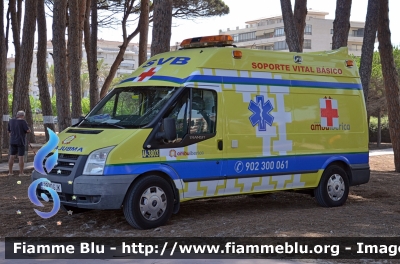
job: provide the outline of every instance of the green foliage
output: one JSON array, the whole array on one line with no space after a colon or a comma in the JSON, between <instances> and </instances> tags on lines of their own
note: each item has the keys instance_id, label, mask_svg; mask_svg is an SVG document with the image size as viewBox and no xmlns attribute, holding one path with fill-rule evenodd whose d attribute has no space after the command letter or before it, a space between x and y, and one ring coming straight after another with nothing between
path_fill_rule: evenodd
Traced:
<instances>
[{"instance_id":1,"label":"green foliage","mask_svg":"<svg viewBox=\"0 0 400 264\"><path fill-rule=\"evenodd\" d=\"M387 108L385 95L384 78L383 80L381 61L380 55L378 51L375 51L373 55L372 68L371 74L370 85L368 95L367 110L369 115L377 117L380 114L387 115ZM393 48L393 54L396 67L398 74L400 74L400 51L398 47ZM353 57L359 68L360 62L360 57Z\"/></svg>"},{"instance_id":2,"label":"green foliage","mask_svg":"<svg viewBox=\"0 0 400 264\"><path fill-rule=\"evenodd\" d=\"M11 118L12 115L12 107L13 97L12 93L10 93L8 94L8 98L9 112Z\"/></svg>"},{"instance_id":3,"label":"green foliage","mask_svg":"<svg viewBox=\"0 0 400 264\"><path fill-rule=\"evenodd\" d=\"M177 18L190 19L201 17L221 16L229 13L229 7L221 0L173 0L173 17Z\"/></svg>"},{"instance_id":4,"label":"green foliage","mask_svg":"<svg viewBox=\"0 0 400 264\"><path fill-rule=\"evenodd\" d=\"M39 99L35 99L33 96L29 96L31 108L33 113L38 112L36 111L41 110L42 106L41 108L41 103Z\"/></svg>"},{"instance_id":5,"label":"green foliage","mask_svg":"<svg viewBox=\"0 0 400 264\"><path fill-rule=\"evenodd\" d=\"M121 81L125 79L129 76L131 75L129 74L124 74L120 75L120 76L113 79L111 83L110 88L111 89L115 86L119 84Z\"/></svg>"},{"instance_id":6,"label":"green foliage","mask_svg":"<svg viewBox=\"0 0 400 264\"><path fill-rule=\"evenodd\" d=\"M51 99L52 111L54 116L57 116L57 111L56 102L56 98L54 95Z\"/></svg>"},{"instance_id":7,"label":"green foliage","mask_svg":"<svg viewBox=\"0 0 400 264\"><path fill-rule=\"evenodd\" d=\"M385 116L381 118L381 142L389 143L392 141L390 140L389 123L388 118L389 117ZM378 118L376 117L371 117L369 127L369 141L372 142L377 142L378 130Z\"/></svg>"},{"instance_id":8,"label":"green foliage","mask_svg":"<svg viewBox=\"0 0 400 264\"><path fill-rule=\"evenodd\" d=\"M14 80L15 69L11 69L10 71L7 71L7 89L9 93L12 93Z\"/></svg>"},{"instance_id":9,"label":"green foliage","mask_svg":"<svg viewBox=\"0 0 400 264\"><path fill-rule=\"evenodd\" d=\"M89 113L90 109L90 99L88 98L82 98L81 105L82 103L82 109L83 115L87 115Z\"/></svg>"}]
</instances>

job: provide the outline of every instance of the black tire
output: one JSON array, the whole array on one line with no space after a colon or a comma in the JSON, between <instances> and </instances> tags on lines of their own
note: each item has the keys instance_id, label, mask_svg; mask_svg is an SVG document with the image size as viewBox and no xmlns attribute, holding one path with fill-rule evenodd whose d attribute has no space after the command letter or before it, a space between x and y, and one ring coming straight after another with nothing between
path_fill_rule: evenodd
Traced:
<instances>
[{"instance_id":1,"label":"black tire","mask_svg":"<svg viewBox=\"0 0 400 264\"><path fill-rule=\"evenodd\" d=\"M336 165L332 165L327 167L323 173L318 186L314 191L314 194L318 204L324 207L334 207L343 205L346 201L348 196L349 190L349 182L347 174L342 167Z\"/></svg>"},{"instance_id":2,"label":"black tire","mask_svg":"<svg viewBox=\"0 0 400 264\"><path fill-rule=\"evenodd\" d=\"M150 175L151 176L146 176L138 180L129 190L124 202L123 209L124 214L127 221L130 225L137 229L149 229L164 225L170 218L173 212L174 198L173 191L170 184L164 179L158 176ZM144 196L152 195L149 199Z\"/></svg>"}]
</instances>

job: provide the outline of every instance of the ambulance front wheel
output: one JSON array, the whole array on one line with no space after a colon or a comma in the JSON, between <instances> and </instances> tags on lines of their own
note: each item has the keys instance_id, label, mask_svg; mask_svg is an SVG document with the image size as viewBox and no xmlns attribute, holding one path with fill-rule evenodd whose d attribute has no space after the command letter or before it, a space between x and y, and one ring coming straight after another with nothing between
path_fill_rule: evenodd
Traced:
<instances>
[{"instance_id":1,"label":"ambulance front wheel","mask_svg":"<svg viewBox=\"0 0 400 264\"><path fill-rule=\"evenodd\" d=\"M126 219L129 224L135 228L140 229L149 229L164 225L170 218L173 211L174 195L170 184L164 179L158 176L150 175L139 179L129 190L124 202L123 211Z\"/></svg>"},{"instance_id":2,"label":"ambulance front wheel","mask_svg":"<svg viewBox=\"0 0 400 264\"><path fill-rule=\"evenodd\" d=\"M343 205L346 201L348 196L349 190L349 182L347 174L342 167L336 165L332 165L326 168L321 178L318 187L314 191L314 195L317 201L321 206L328 207L334 207Z\"/></svg>"}]
</instances>

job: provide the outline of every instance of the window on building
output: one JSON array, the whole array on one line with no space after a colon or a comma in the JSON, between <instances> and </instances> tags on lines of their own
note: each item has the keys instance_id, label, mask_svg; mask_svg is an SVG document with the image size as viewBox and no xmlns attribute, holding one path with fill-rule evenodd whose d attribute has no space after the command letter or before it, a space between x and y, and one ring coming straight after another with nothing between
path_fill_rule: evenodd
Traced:
<instances>
[{"instance_id":1,"label":"window on building","mask_svg":"<svg viewBox=\"0 0 400 264\"><path fill-rule=\"evenodd\" d=\"M276 22L279 23L283 23L283 19L277 19Z\"/></svg>"},{"instance_id":2,"label":"window on building","mask_svg":"<svg viewBox=\"0 0 400 264\"><path fill-rule=\"evenodd\" d=\"M238 42L239 38L238 39L238 34L234 34L233 36L232 34L233 40L234 42Z\"/></svg>"},{"instance_id":3,"label":"window on building","mask_svg":"<svg viewBox=\"0 0 400 264\"><path fill-rule=\"evenodd\" d=\"M311 49L311 39L304 39L303 49Z\"/></svg>"},{"instance_id":4,"label":"window on building","mask_svg":"<svg viewBox=\"0 0 400 264\"><path fill-rule=\"evenodd\" d=\"M352 44L351 49L351 50L356 51L361 51L362 49L362 45L360 44Z\"/></svg>"},{"instance_id":5,"label":"window on building","mask_svg":"<svg viewBox=\"0 0 400 264\"><path fill-rule=\"evenodd\" d=\"M305 26L304 34L307 35L312 35L312 25L308 24Z\"/></svg>"},{"instance_id":6,"label":"window on building","mask_svg":"<svg viewBox=\"0 0 400 264\"><path fill-rule=\"evenodd\" d=\"M275 28L275 31L274 36L276 37L285 36L284 28Z\"/></svg>"},{"instance_id":7,"label":"window on building","mask_svg":"<svg viewBox=\"0 0 400 264\"><path fill-rule=\"evenodd\" d=\"M361 29L353 30L352 29L352 33L351 36L356 37L363 37L364 35L364 28L359 28Z\"/></svg>"},{"instance_id":8,"label":"window on building","mask_svg":"<svg viewBox=\"0 0 400 264\"><path fill-rule=\"evenodd\" d=\"M288 47L286 41L277 41L279 42L275 42L274 45L274 50L284 50L288 49Z\"/></svg>"},{"instance_id":9,"label":"window on building","mask_svg":"<svg viewBox=\"0 0 400 264\"><path fill-rule=\"evenodd\" d=\"M255 32L256 31L252 32L238 34L238 42L240 42L252 40L256 39Z\"/></svg>"},{"instance_id":10,"label":"window on building","mask_svg":"<svg viewBox=\"0 0 400 264\"><path fill-rule=\"evenodd\" d=\"M330 34L333 34L333 29L330 29Z\"/></svg>"},{"instance_id":11,"label":"window on building","mask_svg":"<svg viewBox=\"0 0 400 264\"><path fill-rule=\"evenodd\" d=\"M264 33L263 35L255 37L257 38L255 39L259 39L270 38L274 37L274 33L272 32L268 33Z\"/></svg>"}]
</instances>

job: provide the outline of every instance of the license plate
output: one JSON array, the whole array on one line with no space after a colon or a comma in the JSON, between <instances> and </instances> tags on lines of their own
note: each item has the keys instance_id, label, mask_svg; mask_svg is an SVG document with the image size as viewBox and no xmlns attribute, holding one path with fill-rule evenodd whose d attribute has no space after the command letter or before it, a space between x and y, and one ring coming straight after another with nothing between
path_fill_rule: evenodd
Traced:
<instances>
[{"instance_id":1,"label":"license plate","mask_svg":"<svg viewBox=\"0 0 400 264\"><path fill-rule=\"evenodd\" d=\"M61 184L49 182L42 182L40 187L41 187L42 190L45 190L45 187L48 187L56 191L57 192L62 192Z\"/></svg>"}]
</instances>

